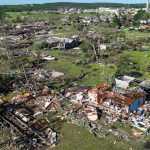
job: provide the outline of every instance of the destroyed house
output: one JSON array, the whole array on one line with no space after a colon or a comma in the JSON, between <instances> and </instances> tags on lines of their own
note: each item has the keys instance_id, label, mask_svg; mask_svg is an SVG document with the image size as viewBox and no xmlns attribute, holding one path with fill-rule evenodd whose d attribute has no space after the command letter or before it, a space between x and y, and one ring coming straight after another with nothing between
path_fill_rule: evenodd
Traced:
<instances>
[{"instance_id":1,"label":"destroyed house","mask_svg":"<svg viewBox=\"0 0 150 150\"><path fill-rule=\"evenodd\" d=\"M74 39L66 38L64 40L65 45L65 49L68 49L73 48L79 46L79 44L78 40Z\"/></svg>"},{"instance_id":2,"label":"destroyed house","mask_svg":"<svg viewBox=\"0 0 150 150\"><path fill-rule=\"evenodd\" d=\"M79 45L79 39L75 37L76 38L66 38L54 37L50 37L50 39L49 37L47 41L48 43L53 45L53 49L55 47L56 49L56 47L60 49L70 49L76 47L80 46Z\"/></svg>"},{"instance_id":3,"label":"destroyed house","mask_svg":"<svg viewBox=\"0 0 150 150\"><path fill-rule=\"evenodd\" d=\"M16 50L12 52L12 56L18 57L19 56L25 56L26 54L26 52L21 50Z\"/></svg>"},{"instance_id":4,"label":"destroyed house","mask_svg":"<svg viewBox=\"0 0 150 150\"><path fill-rule=\"evenodd\" d=\"M101 85L91 89L88 93L88 95L91 100L91 102L97 105L105 105L105 103L109 104L106 106L110 107L115 108L115 106L122 106L117 108L119 109L118 110L122 108L123 107L126 108L127 112L132 112L137 110L140 106L144 104L145 100L145 93L142 91L126 91L123 93L115 93L110 91L111 87L112 86L106 85Z\"/></svg>"},{"instance_id":5,"label":"destroyed house","mask_svg":"<svg viewBox=\"0 0 150 150\"><path fill-rule=\"evenodd\" d=\"M131 91L129 92L128 92L118 95L118 99L117 96L114 100L120 103L120 104L124 104L128 109L128 112L132 112L137 110L140 106L144 104L145 100L145 94L144 92L136 91Z\"/></svg>"},{"instance_id":6,"label":"destroyed house","mask_svg":"<svg viewBox=\"0 0 150 150\"><path fill-rule=\"evenodd\" d=\"M30 30L15 30L17 31L13 31L9 34L12 35L17 36L25 34L30 33Z\"/></svg>"},{"instance_id":7,"label":"destroyed house","mask_svg":"<svg viewBox=\"0 0 150 150\"><path fill-rule=\"evenodd\" d=\"M105 95L106 97L106 91L107 91L112 88L111 87L110 85L103 84L105 85L101 85L91 89L91 90L88 91L88 95L92 103L97 104L95 105L100 104L102 104L104 99L106 99Z\"/></svg>"}]
</instances>

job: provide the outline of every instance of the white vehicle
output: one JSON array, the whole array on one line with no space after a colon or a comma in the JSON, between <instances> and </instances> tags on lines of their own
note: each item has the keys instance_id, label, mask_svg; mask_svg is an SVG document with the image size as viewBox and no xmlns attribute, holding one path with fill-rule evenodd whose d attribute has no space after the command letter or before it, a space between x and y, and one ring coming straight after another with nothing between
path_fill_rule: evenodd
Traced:
<instances>
[{"instance_id":1,"label":"white vehicle","mask_svg":"<svg viewBox=\"0 0 150 150\"><path fill-rule=\"evenodd\" d=\"M44 60L55 60L56 58L52 56L47 56L42 58Z\"/></svg>"}]
</instances>

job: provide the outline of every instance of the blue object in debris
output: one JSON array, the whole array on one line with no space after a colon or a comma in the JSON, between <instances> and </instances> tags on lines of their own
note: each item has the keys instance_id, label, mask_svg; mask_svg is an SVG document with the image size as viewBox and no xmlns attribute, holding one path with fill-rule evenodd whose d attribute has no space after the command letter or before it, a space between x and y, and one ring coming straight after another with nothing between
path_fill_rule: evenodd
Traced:
<instances>
[{"instance_id":1,"label":"blue object in debris","mask_svg":"<svg viewBox=\"0 0 150 150\"><path fill-rule=\"evenodd\" d=\"M129 106L129 111L131 112L135 111L142 105L144 101L144 97L142 97L138 99L133 103Z\"/></svg>"}]
</instances>

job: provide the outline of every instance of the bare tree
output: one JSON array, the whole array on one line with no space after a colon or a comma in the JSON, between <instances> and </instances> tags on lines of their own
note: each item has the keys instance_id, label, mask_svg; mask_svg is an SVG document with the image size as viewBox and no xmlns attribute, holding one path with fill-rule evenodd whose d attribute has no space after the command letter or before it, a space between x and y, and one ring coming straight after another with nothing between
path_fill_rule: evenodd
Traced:
<instances>
[{"instance_id":1,"label":"bare tree","mask_svg":"<svg viewBox=\"0 0 150 150\"><path fill-rule=\"evenodd\" d=\"M84 41L90 44L92 48L93 52L93 54L92 59L93 57L96 61L98 60L100 56L101 50L100 44L102 44L108 41L111 37L110 38L111 32L111 30L108 30L104 28L100 28L102 29L92 29L95 31L91 31L87 32L87 31L82 32L82 36L81 34L83 41Z\"/></svg>"}]
</instances>

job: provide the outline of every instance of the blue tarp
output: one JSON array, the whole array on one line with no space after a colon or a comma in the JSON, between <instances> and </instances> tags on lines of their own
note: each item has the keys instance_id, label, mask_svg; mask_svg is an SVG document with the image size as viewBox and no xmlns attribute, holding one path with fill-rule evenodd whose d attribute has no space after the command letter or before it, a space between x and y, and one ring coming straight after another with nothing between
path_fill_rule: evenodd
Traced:
<instances>
[{"instance_id":1,"label":"blue tarp","mask_svg":"<svg viewBox=\"0 0 150 150\"><path fill-rule=\"evenodd\" d=\"M131 112L135 111L136 110L142 105L144 101L144 97L140 97L142 98L137 99L135 102L130 105L129 110Z\"/></svg>"}]
</instances>

